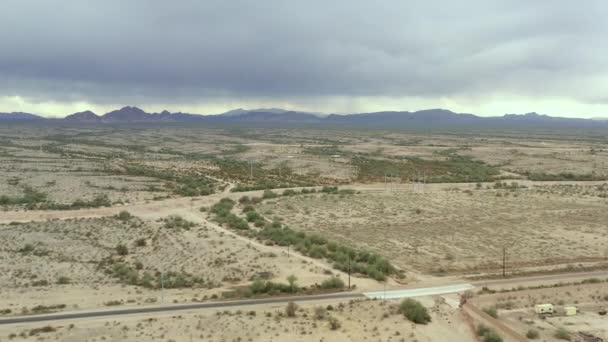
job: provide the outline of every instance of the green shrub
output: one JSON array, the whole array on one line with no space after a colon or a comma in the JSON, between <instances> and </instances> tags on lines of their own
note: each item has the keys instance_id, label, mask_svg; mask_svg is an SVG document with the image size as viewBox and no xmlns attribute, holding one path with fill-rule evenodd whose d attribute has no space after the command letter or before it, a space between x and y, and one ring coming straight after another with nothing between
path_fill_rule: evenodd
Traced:
<instances>
[{"instance_id":1,"label":"green shrub","mask_svg":"<svg viewBox=\"0 0 608 342\"><path fill-rule=\"evenodd\" d=\"M493 307L488 307L483 309L483 311L489 315L494 318L498 318L498 314L497 309L494 305Z\"/></svg>"},{"instance_id":2,"label":"green shrub","mask_svg":"<svg viewBox=\"0 0 608 342\"><path fill-rule=\"evenodd\" d=\"M477 327L476 332L478 336L483 336L492 330L483 324L479 324Z\"/></svg>"},{"instance_id":3,"label":"green shrub","mask_svg":"<svg viewBox=\"0 0 608 342\"><path fill-rule=\"evenodd\" d=\"M526 334L526 337L529 339L536 339L540 337L540 335L538 331L534 329L529 329Z\"/></svg>"},{"instance_id":4,"label":"green shrub","mask_svg":"<svg viewBox=\"0 0 608 342\"><path fill-rule=\"evenodd\" d=\"M565 328L561 327L555 331L554 336L556 338L562 340L570 341L570 334Z\"/></svg>"},{"instance_id":5,"label":"green shrub","mask_svg":"<svg viewBox=\"0 0 608 342\"><path fill-rule=\"evenodd\" d=\"M162 219L165 228L173 229L177 228L178 229L183 229L188 230L196 225L195 223L187 220L178 215L172 215L168 217L163 219Z\"/></svg>"},{"instance_id":6,"label":"green shrub","mask_svg":"<svg viewBox=\"0 0 608 342\"><path fill-rule=\"evenodd\" d=\"M490 331L483 335L483 342L503 342L503 340L495 331L491 330Z\"/></svg>"},{"instance_id":7,"label":"green shrub","mask_svg":"<svg viewBox=\"0 0 608 342\"><path fill-rule=\"evenodd\" d=\"M271 190L264 190L262 198L265 199L270 199L278 197L278 195Z\"/></svg>"},{"instance_id":8,"label":"green shrub","mask_svg":"<svg viewBox=\"0 0 608 342\"><path fill-rule=\"evenodd\" d=\"M25 246L18 250L19 253L24 254L28 254L34 251L35 249L35 247L31 244L27 243L29 244L23 245Z\"/></svg>"},{"instance_id":9,"label":"green shrub","mask_svg":"<svg viewBox=\"0 0 608 342\"><path fill-rule=\"evenodd\" d=\"M134 217L127 211L121 211L120 213L114 216L117 219L121 221L128 221Z\"/></svg>"},{"instance_id":10,"label":"green shrub","mask_svg":"<svg viewBox=\"0 0 608 342\"><path fill-rule=\"evenodd\" d=\"M338 192L338 187L334 186L325 186L320 190L323 194L324 193L334 194Z\"/></svg>"},{"instance_id":11,"label":"green shrub","mask_svg":"<svg viewBox=\"0 0 608 342\"><path fill-rule=\"evenodd\" d=\"M127 255L129 252L127 246L123 244L118 244L120 245L117 245L115 249L116 249L117 254L123 256Z\"/></svg>"},{"instance_id":12,"label":"green shrub","mask_svg":"<svg viewBox=\"0 0 608 342\"><path fill-rule=\"evenodd\" d=\"M320 285L322 289L343 289L345 286L344 281L337 277L331 277L331 278L324 280Z\"/></svg>"},{"instance_id":13,"label":"green shrub","mask_svg":"<svg viewBox=\"0 0 608 342\"><path fill-rule=\"evenodd\" d=\"M254 222L258 220L262 219L262 216L255 211L248 211L246 215L246 218L248 222Z\"/></svg>"},{"instance_id":14,"label":"green shrub","mask_svg":"<svg viewBox=\"0 0 608 342\"><path fill-rule=\"evenodd\" d=\"M399 305L400 312L404 314L407 319L417 324L426 324L430 322L431 318L426 308L419 302L411 298L407 298L401 302L400 307Z\"/></svg>"},{"instance_id":15,"label":"green shrub","mask_svg":"<svg viewBox=\"0 0 608 342\"><path fill-rule=\"evenodd\" d=\"M57 284L63 285L71 283L70 278L69 278L65 276L60 276L57 280Z\"/></svg>"},{"instance_id":16,"label":"green shrub","mask_svg":"<svg viewBox=\"0 0 608 342\"><path fill-rule=\"evenodd\" d=\"M297 194L295 190L291 189L287 189L283 191L282 195L285 196L292 196Z\"/></svg>"}]
</instances>

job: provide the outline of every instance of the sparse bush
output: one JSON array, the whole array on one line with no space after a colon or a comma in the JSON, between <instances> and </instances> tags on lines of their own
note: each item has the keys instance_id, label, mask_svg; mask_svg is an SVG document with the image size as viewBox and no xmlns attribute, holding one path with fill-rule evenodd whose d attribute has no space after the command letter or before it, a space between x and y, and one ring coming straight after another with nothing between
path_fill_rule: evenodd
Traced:
<instances>
[{"instance_id":1,"label":"sparse bush","mask_svg":"<svg viewBox=\"0 0 608 342\"><path fill-rule=\"evenodd\" d=\"M260 214L259 214L255 211L248 211L246 215L246 218L248 222L254 222L263 219Z\"/></svg>"},{"instance_id":2,"label":"sparse bush","mask_svg":"<svg viewBox=\"0 0 608 342\"><path fill-rule=\"evenodd\" d=\"M196 225L195 223L187 220L178 215L172 215L168 217L163 219L165 229L166 228L173 229L177 228L178 229L183 229L188 230Z\"/></svg>"},{"instance_id":3,"label":"sparse bush","mask_svg":"<svg viewBox=\"0 0 608 342\"><path fill-rule=\"evenodd\" d=\"M481 337L483 342L502 342L503 340L494 330L482 324L479 324L476 330L477 335Z\"/></svg>"},{"instance_id":4,"label":"sparse bush","mask_svg":"<svg viewBox=\"0 0 608 342\"><path fill-rule=\"evenodd\" d=\"M536 339L540 337L540 335L538 331L534 329L529 329L526 334L526 337L529 339Z\"/></svg>"},{"instance_id":5,"label":"sparse bush","mask_svg":"<svg viewBox=\"0 0 608 342\"><path fill-rule=\"evenodd\" d=\"M147 244L147 240L144 238L140 238L135 241L135 246L138 247L145 247Z\"/></svg>"},{"instance_id":6,"label":"sparse bush","mask_svg":"<svg viewBox=\"0 0 608 342\"><path fill-rule=\"evenodd\" d=\"M324 193L334 194L338 192L338 187L334 186L325 186L320 190L323 194Z\"/></svg>"},{"instance_id":7,"label":"sparse bush","mask_svg":"<svg viewBox=\"0 0 608 342\"><path fill-rule=\"evenodd\" d=\"M57 284L63 285L71 283L70 278L69 278L65 276L60 276L57 280Z\"/></svg>"},{"instance_id":8,"label":"sparse bush","mask_svg":"<svg viewBox=\"0 0 608 342\"><path fill-rule=\"evenodd\" d=\"M57 329L51 326L43 326L45 327L31 329L29 332L29 336L33 336L37 335L41 333L46 333L55 332Z\"/></svg>"},{"instance_id":9,"label":"sparse bush","mask_svg":"<svg viewBox=\"0 0 608 342\"><path fill-rule=\"evenodd\" d=\"M297 304L296 304L293 302L289 302L286 307L285 310L286 315L289 317L294 317L296 316L296 312L298 308Z\"/></svg>"},{"instance_id":10,"label":"sparse bush","mask_svg":"<svg viewBox=\"0 0 608 342\"><path fill-rule=\"evenodd\" d=\"M419 302L411 298L407 298L401 302L399 309L401 313L403 313L407 319L417 324L426 324L430 322L431 318L426 308Z\"/></svg>"},{"instance_id":11,"label":"sparse bush","mask_svg":"<svg viewBox=\"0 0 608 342\"><path fill-rule=\"evenodd\" d=\"M116 249L117 254L123 256L128 255L129 251L127 246L123 244L118 244L120 245L117 245L115 249Z\"/></svg>"},{"instance_id":12,"label":"sparse bush","mask_svg":"<svg viewBox=\"0 0 608 342\"><path fill-rule=\"evenodd\" d=\"M318 320L324 320L327 314L327 310L323 307L318 306L320 307L314 307L314 318Z\"/></svg>"},{"instance_id":13,"label":"sparse bush","mask_svg":"<svg viewBox=\"0 0 608 342\"><path fill-rule=\"evenodd\" d=\"M297 194L295 190L291 189L287 189L283 191L282 195L285 196L292 196Z\"/></svg>"},{"instance_id":14,"label":"sparse bush","mask_svg":"<svg viewBox=\"0 0 608 342\"><path fill-rule=\"evenodd\" d=\"M484 335L483 336L483 342L503 342L503 340L495 331L491 330Z\"/></svg>"},{"instance_id":15,"label":"sparse bush","mask_svg":"<svg viewBox=\"0 0 608 342\"><path fill-rule=\"evenodd\" d=\"M562 340L571 341L570 334L565 328L561 327L555 331L554 336L556 338Z\"/></svg>"},{"instance_id":16,"label":"sparse bush","mask_svg":"<svg viewBox=\"0 0 608 342\"><path fill-rule=\"evenodd\" d=\"M49 284L50 283L46 280L45 279L41 280L38 280L31 283L31 286L35 287L44 286L48 286Z\"/></svg>"},{"instance_id":17,"label":"sparse bush","mask_svg":"<svg viewBox=\"0 0 608 342\"><path fill-rule=\"evenodd\" d=\"M35 247L31 244L26 244L25 246L18 250L19 253L24 254L28 254L34 251L35 249Z\"/></svg>"},{"instance_id":18,"label":"sparse bush","mask_svg":"<svg viewBox=\"0 0 608 342\"><path fill-rule=\"evenodd\" d=\"M345 286L344 282L339 278L337 277L331 277L331 278L324 280L320 285L322 289L343 289Z\"/></svg>"},{"instance_id":19,"label":"sparse bush","mask_svg":"<svg viewBox=\"0 0 608 342\"><path fill-rule=\"evenodd\" d=\"M132 216L128 211L121 211L120 213L114 216L117 220L124 221L128 221L133 218L133 214Z\"/></svg>"},{"instance_id":20,"label":"sparse bush","mask_svg":"<svg viewBox=\"0 0 608 342\"><path fill-rule=\"evenodd\" d=\"M264 190L262 197L264 199L270 199L278 197L278 195L274 192L271 190Z\"/></svg>"},{"instance_id":21,"label":"sparse bush","mask_svg":"<svg viewBox=\"0 0 608 342\"><path fill-rule=\"evenodd\" d=\"M483 336L490 331L492 330L483 324L479 324L477 327L476 332L478 336Z\"/></svg>"},{"instance_id":22,"label":"sparse bush","mask_svg":"<svg viewBox=\"0 0 608 342\"><path fill-rule=\"evenodd\" d=\"M340 329L341 325L340 321L336 318L332 316L328 318L329 324L331 330L336 330Z\"/></svg>"},{"instance_id":23,"label":"sparse bush","mask_svg":"<svg viewBox=\"0 0 608 342\"><path fill-rule=\"evenodd\" d=\"M482 310L489 315L494 318L498 318L498 314L497 309L494 305L493 307L487 307Z\"/></svg>"}]
</instances>

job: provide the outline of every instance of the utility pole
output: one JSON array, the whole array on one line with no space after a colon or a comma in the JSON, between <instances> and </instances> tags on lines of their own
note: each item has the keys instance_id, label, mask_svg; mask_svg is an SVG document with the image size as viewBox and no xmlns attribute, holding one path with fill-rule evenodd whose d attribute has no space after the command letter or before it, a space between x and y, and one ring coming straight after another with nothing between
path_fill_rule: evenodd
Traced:
<instances>
[{"instance_id":1,"label":"utility pole","mask_svg":"<svg viewBox=\"0 0 608 342\"><path fill-rule=\"evenodd\" d=\"M383 300L386 301L386 279L384 282L384 287Z\"/></svg>"},{"instance_id":2,"label":"utility pole","mask_svg":"<svg viewBox=\"0 0 608 342\"><path fill-rule=\"evenodd\" d=\"M503 261L502 274L503 278L506 278L506 246L503 245Z\"/></svg>"},{"instance_id":3,"label":"utility pole","mask_svg":"<svg viewBox=\"0 0 608 342\"><path fill-rule=\"evenodd\" d=\"M160 278L161 288L161 304L164 304L164 272L161 272Z\"/></svg>"},{"instance_id":4,"label":"utility pole","mask_svg":"<svg viewBox=\"0 0 608 342\"><path fill-rule=\"evenodd\" d=\"M249 161L250 165L250 177L253 178L253 160L251 160Z\"/></svg>"},{"instance_id":5,"label":"utility pole","mask_svg":"<svg viewBox=\"0 0 608 342\"><path fill-rule=\"evenodd\" d=\"M348 253L348 288L350 291L351 287L351 260L350 253Z\"/></svg>"}]
</instances>

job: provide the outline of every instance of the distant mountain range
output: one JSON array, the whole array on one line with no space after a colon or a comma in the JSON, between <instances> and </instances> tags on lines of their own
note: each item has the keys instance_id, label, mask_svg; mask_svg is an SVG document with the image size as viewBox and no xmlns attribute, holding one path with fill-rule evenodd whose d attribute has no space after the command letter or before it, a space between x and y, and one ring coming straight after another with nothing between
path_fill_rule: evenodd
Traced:
<instances>
[{"instance_id":1,"label":"distant mountain range","mask_svg":"<svg viewBox=\"0 0 608 342\"><path fill-rule=\"evenodd\" d=\"M27 113L0 113L0 122L41 123L59 123L89 125L155 123L179 123L216 125L225 124L256 126L279 126L312 125L336 127L385 128L405 129L412 128L549 128L608 129L608 121L597 118L587 119L556 117L534 113L520 114L508 114L498 117L482 117L471 114L457 113L443 109L432 109L413 112L401 111L393 111L339 115L333 114L324 116L317 113L290 111L275 108L250 110L238 109L216 115L202 115L176 112L148 113L139 108L127 106L101 115L88 111L71 114L62 119L50 119Z\"/></svg>"}]
</instances>

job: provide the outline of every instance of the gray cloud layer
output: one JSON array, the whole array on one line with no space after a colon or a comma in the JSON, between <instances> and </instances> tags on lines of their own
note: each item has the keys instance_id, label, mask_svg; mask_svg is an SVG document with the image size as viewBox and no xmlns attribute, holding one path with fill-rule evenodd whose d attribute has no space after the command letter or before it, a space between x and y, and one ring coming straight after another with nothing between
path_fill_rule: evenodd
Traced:
<instances>
[{"instance_id":1,"label":"gray cloud layer","mask_svg":"<svg viewBox=\"0 0 608 342\"><path fill-rule=\"evenodd\" d=\"M324 1L228 1L184 0L180 1L124 0L85 1L79 0L4 0L0 14L0 96L23 96L38 101L86 101L94 103L175 103L216 97L237 98L276 97L320 98L330 96L420 96L429 98L447 96L554 96L592 104L608 102L608 22L608 4L605 0L573 1L486 1L411 1L397 0L363 1L348 0Z\"/></svg>"}]
</instances>

